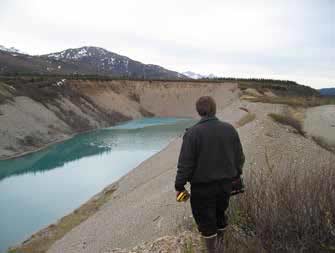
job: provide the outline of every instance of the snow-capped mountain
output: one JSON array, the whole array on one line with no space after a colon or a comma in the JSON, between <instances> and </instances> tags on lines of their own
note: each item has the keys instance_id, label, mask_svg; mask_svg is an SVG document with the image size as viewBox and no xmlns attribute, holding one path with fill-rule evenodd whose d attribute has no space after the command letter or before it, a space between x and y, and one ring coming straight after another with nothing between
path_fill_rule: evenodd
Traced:
<instances>
[{"instance_id":1,"label":"snow-capped mountain","mask_svg":"<svg viewBox=\"0 0 335 253\"><path fill-rule=\"evenodd\" d=\"M211 73L209 75L205 76L206 78L210 79L217 78L217 76Z\"/></svg>"},{"instance_id":2,"label":"snow-capped mountain","mask_svg":"<svg viewBox=\"0 0 335 253\"><path fill-rule=\"evenodd\" d=\"M200 74L195 73L191 71L188 71L181 73L189 78L194 79L199 79L204 78L204 76Z\"/></svg>"},{"instance_id":3,"label":"snow-capped mountain","mask_svg":"<svg viewBox=\"0 0 335 253\"><path fill-rule=\"evenodd\" d=\"M204 75L192 72L193 71L188 71L181 73L189 78L194 79L203 79L207 78L209 79L213 78L217 78L216 77L214 74Z\"/></svg>"},{"instance_id":4,"label":"snow-capped mountain","mask_svg":"<svg viewBox=\"0 0 335 253\"><path fill-rule=\"evenodd\" d=\"M11 53L17 53L24 54L24 53L17 49L13 47L8 48L1 45L0 46L0 50L3 51Z\"/></svg>"},{"instance_id":5,"label":"snow-capped mountain","mask_svg":"<svg viewBox=\"0 0 335 253\"><path fill-rule=\"evenodd\" d=\"M60 52L37 56L33 56L20 53L21 51L11 48L0 47L0 74L4 73L8 74L15 73L52 74L65 74L100 75L115 77L137 78L154 79L182 79L187 77L177 72L166 69L157 65L145 64L131 59L125 56L120 55L98 47L84 47L72 49L68 49Z\"/></svg>"},{"instance_id":6,"label":"snow-capped mountain","mask_svg":"<svg viewBox=\"0 0 335 253\"><path fill-rule=\"evenodd\" d=\"M74 49L69 49L59 52L40 56L43 57L77 65L81 69L91 70L92 72L104 75L125 76L141 78L181 78L185 77L179 73L165 69L159 66L150 64L145 64L131 59L125 56L119 55L102 48L96 47L86 47L88 46Z\"/></svg>"},{"instance_id":7,"label":"snow-capped mountain","mask_svg":"<svg viewBox=\"0 0 335 253\"><path fill-rule=\"evenodd\" d=\"M94 47L84 47L80 48L74 49L69 49L59 52L45 55L49 58L53 58L59 60L79 60L85 57L99 57L104 56L109 53L108 51L102 48Z\"/></svg>"}]
</instances>

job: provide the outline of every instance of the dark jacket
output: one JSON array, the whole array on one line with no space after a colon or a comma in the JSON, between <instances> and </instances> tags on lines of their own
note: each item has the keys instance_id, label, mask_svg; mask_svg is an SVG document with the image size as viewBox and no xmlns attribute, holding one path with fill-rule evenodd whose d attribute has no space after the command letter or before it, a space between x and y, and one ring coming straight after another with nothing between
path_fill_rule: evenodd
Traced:
<instances>
[{"instance_id":1,"label":"dark jacket","mask_svg":"<svg viewBox=\"0 0 335 253\"><path fill-rule=\"evenodd\" d=\"M225 122L220 121L215 117L210 117L206 118L202 118L197 124L187 130L183 138L183 142L178 161L178 168L175 183L175 188L178 192L184 190L184 186L188 181L192 184L203 183L207 183L224 179L232 179L242 174L242 169L245 159L239 137L238 133L233 126Z\"/></svg>"}]
</instances>

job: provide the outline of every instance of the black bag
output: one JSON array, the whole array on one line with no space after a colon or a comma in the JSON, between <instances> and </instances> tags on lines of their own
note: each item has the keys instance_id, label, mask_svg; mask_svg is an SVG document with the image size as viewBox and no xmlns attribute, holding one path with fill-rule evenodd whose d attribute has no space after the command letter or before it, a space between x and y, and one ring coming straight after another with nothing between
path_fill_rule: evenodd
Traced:
<instances>
[{"instance_id":1,"label":"black bag","mask_svg":"<svg viewBox=\"0 0 335 253\"><path fill-rule=\"evenodd\" d=\"M245 191L245 187L244 184L243 179L241 176L237 178L232 181L232 190L230 195L232 196L235 195L242 193Z\"/></svg>"}]
</instances>

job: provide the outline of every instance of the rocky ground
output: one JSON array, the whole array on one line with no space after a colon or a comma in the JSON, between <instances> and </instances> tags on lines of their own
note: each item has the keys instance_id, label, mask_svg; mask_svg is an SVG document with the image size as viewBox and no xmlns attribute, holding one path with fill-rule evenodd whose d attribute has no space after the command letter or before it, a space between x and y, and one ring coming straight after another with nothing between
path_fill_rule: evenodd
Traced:
<instances>
[{"instance_id":1,"label":"rocky ground","mask_svg":"<svg viewBox=\"0 0 335 253\"><path fill-rule=\"evenodd\" d=\"M183 232L176 235L164 236L155 240L151 242L145 242L131 249L123 249L119 248L108 250L103 253L155 253L159 252L162 253L202 253L206 250L202 240L198 232L188 230ZM225 232L224 240L226 241L224 248L225 252L253 253L260 253L265 252L262 248L260 242L255 239L254 237L246 235L245 232L236 226L229 226Z\"/></svg>"}]
</instances>

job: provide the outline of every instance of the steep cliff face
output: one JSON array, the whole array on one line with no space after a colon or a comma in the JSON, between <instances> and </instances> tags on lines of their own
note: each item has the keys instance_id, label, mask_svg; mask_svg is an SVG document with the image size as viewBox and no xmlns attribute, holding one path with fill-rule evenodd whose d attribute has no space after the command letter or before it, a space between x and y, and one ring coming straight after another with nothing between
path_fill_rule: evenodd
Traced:
<instances>
[{"instance_id":1,"label":"steep cliff face","mask_svg":"<svg viewBox=\"0 0 335 253\"><path fill-rule=\"evenodd\" d=\"M94 129L111 126L119 122L135 118L155 116L170 117L196 117L194 105L197 98L203 95L211 95L218 101L218 111L238 98L238 90L236 84L226 83L206 83L150 81L134 81L124 80L102 81L64 80L53 80L53 81L6 84L0 82L0 159L6 158L35 150L53 142L63 140L77 133Z\"/></svg>"},{"instance_id":2,"label":"steep cliff face","mask_svg":"<svg viewBox=\"0 0 335 253\"><path fill-rule=\"evenodd\" d=\"M129 117L137 117L142 115L138 112L145 114L148 112L156 116L167 117L197 117L194 105L197 98L204 95L209 95L214 97L218 102L218 110L223 109L228 104L238 97L237 88L237 84L227 83L193 82L153 81L131 81L116 81L97 82L87 81L71 81L70 84L75 90L90 97L96 104L102 107L111 109L115 108L123 114Z\"/></svg>"}]
</instances>

